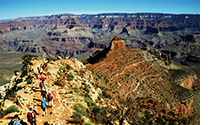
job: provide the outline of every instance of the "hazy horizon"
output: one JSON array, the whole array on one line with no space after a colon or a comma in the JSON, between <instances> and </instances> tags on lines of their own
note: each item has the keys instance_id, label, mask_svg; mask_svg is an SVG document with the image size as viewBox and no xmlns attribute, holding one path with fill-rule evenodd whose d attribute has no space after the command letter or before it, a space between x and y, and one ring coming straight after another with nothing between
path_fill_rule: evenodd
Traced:
<instances>
[{"instance_id":1,"label":"hazy horizon","mask_svg":"<svg viewBox=\"0 0 210 125\"><path fill-rule=\"evenodd\" d=\"M57 14L61 14L70 13L77 15L86 14L113 13L153 13L186 14L200 14L200 0L75 0L20 0L0 0L0 20L13 19L21 17L26 17L45 16Z\"/></svg>"}]
</instances>

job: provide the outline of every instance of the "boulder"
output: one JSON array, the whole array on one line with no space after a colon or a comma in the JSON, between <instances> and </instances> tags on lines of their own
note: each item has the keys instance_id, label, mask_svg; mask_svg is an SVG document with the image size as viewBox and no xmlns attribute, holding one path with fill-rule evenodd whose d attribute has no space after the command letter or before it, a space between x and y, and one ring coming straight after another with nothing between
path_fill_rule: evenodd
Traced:
<instances>
[{"instance_id":1,"label":"boulder","mask_svg":"<svg viewBox=\"0 0 210 125\"><path fill-rule=\"evenodd\" d=\"M198 79L196 74L194 74L189 76L182 82L181 82L180 86L181 86L187 89L192 89L193 85L194 87Z\"/></svg>"},{"instance_id":2,"label":"boulder","mask_svg":"<svg viewBox=\"0 0 210 125\"><path fill-rule=\"evenodd\" d=\"M16 85L18 86L16 87L20 88L24 88L27 84L27 82L22 82Z\"/></svg>"},{"instance_id":3,"label":"boulder","mask_svg":"<svg viewBox=\"0 0 210 125\"><path fill-rule=\"evenodd\" d=\"M7 100L5 100L3 104L3 105L2 109L5 110L11 106L14 105L13 101Z\"/></svg>"}]
</instances>

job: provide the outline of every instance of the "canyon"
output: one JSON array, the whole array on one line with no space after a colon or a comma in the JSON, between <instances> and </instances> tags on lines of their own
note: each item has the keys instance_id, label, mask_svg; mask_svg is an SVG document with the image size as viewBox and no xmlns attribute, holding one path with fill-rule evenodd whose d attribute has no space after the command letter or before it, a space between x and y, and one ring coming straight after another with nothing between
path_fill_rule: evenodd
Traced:
<instances>
[{"instance_id":1,"label":"canyon","mask_svg":"<svg viewBox=\"0 0 210 125\"><path fill-rule=\"evenodd\" d=\"M46 53L47 56L56 56L61 55L65 57L71 57L87 52L95 52L96 50L103 49L107 46L109 42L114 36L118 36L122 37L125 41L126 46L130 48L135 48L150 47L159 49L175 43L180 40L182 36L190 34L200 34L200 15L185 14L179 15L173 14L151 13L107 13L105 14L88 15L86 14L81 15L65 14L61 14L48 16L34 17L20 18L14 19L8 22L0 23L0 40L1 50L13 50L21 52ZM88 44L96 44L92 46Z\"/></svg>"},{"instance_id":2,"label":"canyon","mask_svg":"<svg viewBox=\"0 0 210 125\"><path fill-rule=\"evenodd\" d=\"M0 63L2 67L0 74L1 79L5 81L1 87L2 110L7 110L8 106L15 105L21 113L23 121L29 106L33 103L35 110L39 113L41 112L38 86L39 78L39 74L36 68L39 66L43 68L47 79L49 89L56 95L55 104L57 108L53 109L49 108L50 113L43 119L37 122L41 124L48 123L66 124L65 123L83 124L88 123L95 124L99 123L104 124L151 124L157 122L164 124L200 124L200 15L196 14L175 14L153 13L104 13L102 14L84 14L80 15L68 14L59 14L46 16L28 17L23 17L0 23ZM8 81L12 77L11 73L16 69L21 70L22 65L21 56L26 54L34 54L38 56L39 60L32 60L28 67L31 72L25 75L22 82L15 82L13 87ZM75 113L80 113L73 107L77 106L86 110L86 114L80 114L76 118ZM9 118L16 113L12 113L4 117L0 122L7 123ZM14 90L14 96L6 99L3 96L7 97L8 90ZM52 118L52 114L56 114L56 121ZM105 113L104 117L97 117ZM63 114L58 111L63 110ZM28 83L29 80L33 81Z\"/></svg>"}]
</instances>

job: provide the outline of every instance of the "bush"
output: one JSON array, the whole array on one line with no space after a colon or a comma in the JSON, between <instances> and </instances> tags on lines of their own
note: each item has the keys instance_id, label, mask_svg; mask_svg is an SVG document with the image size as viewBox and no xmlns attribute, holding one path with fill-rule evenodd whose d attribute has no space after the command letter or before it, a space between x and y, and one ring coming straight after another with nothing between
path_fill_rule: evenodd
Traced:
<instances>
[{"instance_id":1,"label":"bush","mask_svg":"<svg viewBox=\"0 0 210 125\"><path fill-rule=\"evenodd\" d=\"M11 106L4 111L5 115L10 114L8 113L19 112L18 107L17 107L14 105Z\"/></svg>"},{"instance_id":2,"label":"bush","mask_svg":"<svg viewBox=\"0 0 210 125\"><path fill-rule=\"evenodd\" d=\"M85 125L93 125L90 123L85 123Z\"/></svg>"},{"instance_id":3,"label":"bush","mask_svg":"<svg viewBox=\"0 0 210 125\"><path fill-rule=\"evenodd\" d=\"M26 79L27 84L31 84L32 82L32 80L28 79Z\"/></svg>"},{"instance_id":4,"label":"bush","mask_svg":"<svg viewBox=\"0 0 210 125\"><path fill-rule=\"evenodd\" d=\"M57 58L51 57L46 57L46 60L48 60L48 62L53 61L59 60Z\"/></svg>"},{"instance_id":5,"label":"bush","mask_svg":"<svg viewBox=\"0 0 210 125\"><path fill-rule=\"evenodd\" d=\"M5 116L5 112L1 109L3 108L0 108L0 118L3 118Z\"/></svg>"},{"instance_id":6,"label":"bush","mask_svg":"<svg viewBox=\"0 0 210 125\"><path fill-rule=\"evenodd\" d=\"M62 74L58 71L57 74L60 75Z\"/></svg>"},{"instance_id":7,"label":"bush","mask_svg":"<svg viewBox=\"0 0 210 125\"><path fill-rule=\"evenodd\" d=\"M76 103L75 105L74 103L74 108L76 111L77 112L73 112L72 119L73 117L74 123L83 124L84 123L84 119L82 119L82 116L87 116L86 107L85 108L82 104Z\"/></svg>"},{"instance_id":8,"label":"bush","mask_svg":"<svg viewBox=\"0 0 210 125\"><path fill-rule=\"evenodd\" d=\"M72 81L74 79L74 75L71 73L70 73L66 76L68 76L67 80L70 81Z\"/></svg>"},{"instance_id":9,"label":"bush","mask_svg":"<svg viewBox=\"0 0 210 125\"><path fill-rule=\"evenodd\" d=\"M151 98L148 102L153 104L153 100Z\"/></svg>"},{"instance_id":10,"label":"bush","mask_svg":"<svg viewBox=\"0 0 210 125\"><path fill-rule=\"evenodd\" d=\"M73 89L75 93L79 93L80 91L81 90L77 87L73 87L75 88L71 88Z\"/></svg>"},{"instance_id":11,"label":"bush","mask_svg":"<svg viewBox=\"0 0 210 125\"><path fill-rule=\"evenodd\" d=\"M74 96L73 97L73 101L76 102L76 100Z\"/></svg>"},{"instance_id":12,"label":"bush","mask_svg":"<svg viewBox=\"0 0 210 125\"><path fill-rule=\"evenodd\" d=\"M68 64L67 63L66 68L69 70L74 70L74 68Z\"/></svg>"},{"instance_id":13,"label":"bush","mask_svg":"<svg viewBox=\"0 0 210 125\"><path fill-rule=\"evenodd\" d=\"M73 118L75 123L82 124L84 123L84 120L82 118L81 114L80 114L77 112L73 112L72 118Z\"/></svg>"},{"instance_id":14,"label":"bush","mask_svg":"<svg viewBox=\"0 0 210 125\"><path fill-rule=\"evenodd\" d=\"M166 110L165 111L164 109L160 111L163 112L165 115L166 111Z\"/></svg>"},{"instance_id":15,"label":"bush","mask_svg":"<svg viewBox=\"0 0 210 125\"><path fill-rule=\"evenodd\" d=\"M4 100L9 99L11 97L15 97L14 92L14 91L10 89L10 90L7 91L5 97L4 95Z\"/></svg>"},{"instance_id":16,"label":"bush","mask_svg":"<svg viewBox=\"0 0 210 125\"><path fill-rule=\"evenodd\" d=\"M94 103L90 97L83 97L88 106L92 106L95 105L95 101Z\"/></svg>"},{"instance_id":17,"label":"bush","mask_svg":"<svg viewBox=\"0 0 210 125\"><path fill-rule=\"evenodd\" d=\"M87 116L86 107L85 108L82 104L76 103L75 105L74 103L74 108L77 112L78 113L82 115L80 116Z\"/></svg>"},{"instance_id":18,"label":"bush","mask_svg":"<svg viewBox=\"0 0 210 125\"><path fill-rule=\"evenodd\" d=\"M23 67L21 69L22 72L21 77L23 77L27 75L29 68L28 70L28 65L31 65L31 60L35 59L36 61L38 57L38 55L29 54L25 54L25 55L21 57L23 61L23 63L22 61Z\"/></svg>"}]
</instances>

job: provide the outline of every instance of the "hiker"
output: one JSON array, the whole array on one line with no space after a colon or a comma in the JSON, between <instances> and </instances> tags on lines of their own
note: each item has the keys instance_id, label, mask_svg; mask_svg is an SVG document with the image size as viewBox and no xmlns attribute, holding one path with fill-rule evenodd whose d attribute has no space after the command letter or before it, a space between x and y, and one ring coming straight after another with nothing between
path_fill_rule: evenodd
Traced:
<instances>
[{"instance_id":1,"label":"hiker","mask_svg":"<svg viewBox=\"0 0 210 125\"><path fill-rule=\"evenodd\" d=\"M41 91L41 98L45 97L43 98L47 99L46 96L47 93L44 87L43 88Z\"/></svg>"},{"instance_id":2,"label":"hiker","mask_svg":"<svg viewBox=\"0 0 210 125\"><path fill-rule=\"evenodd\" d=\"M45 78L43 76L40 78L40 82L39 86L42 91L44 87L45 91L46 89L45 84L44 80L45 82Z\"/></svg>"},{"instance_id":3,"label":"hiker","mask_svg":"<svg viewBox=\"0 0 210 125\"><path fill-rule=\"evenodd\" d=\"M40 74L42 74L42 70L39 66L38 69L38 70Z\"/></svg>"},{"instance_id":4,"label":"hiker","mask_svg":"<svg viewBox=\"0 0 210 125\"><path fill-rule=\"evenodd\" d=\"M46 99L44 97L42 98L41 107L43 111L43 116L46 115L47 115L46 103Z\"/></svg>"},{"instance_id":5,"label":"hiker","mask_svg":"<svg viewBox=\"0 0 210 125\"><path fill-rule=\"evenodd\" d=\"M45 80L45 79L42 75L40 79L43 83Z\"/></svg>"},{"instance_id":6,"label":"hiker","mask_svg":"<svg viewBox=\"0 0 210 125\"><path fill-rule=\"evenodd\" d=\"M44 88L44 84L41 80L39 86L41 90Z\"/></svg>"},{"instance_id":7,"label":"hiker","mask_svg":"<svg viewBox=\"0 0 210 125\"><path fill-rule=\"evenodd\" d=\"M47 96L48 104L49 106L53 106L53 95L50 91L49 89Z\"/></svg>"},{"instance_id":8,"label":"hiker","mask_svg":"<svg viewBox=\"0 0 210 125\"><path fill-rule=\"evenodd\" d=\"M10 121L8 125L20 125L22 124L18 123L18 119L19 121L20 119L17 114L15 115L14 115L13 119Z\"/></svg>"},{"instance_id":9,"label":"hiker","mask_svg":"<svg viewBox=\"0 0 210 125\"><path fill-rule=\"evenodd\" d=\"M36 125L36 115L34 111L33 113L33 108L31 106L29 109L28 115L27 113L28 123L29 121L31 125Z\"/></svg>"}]
</instances>

